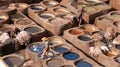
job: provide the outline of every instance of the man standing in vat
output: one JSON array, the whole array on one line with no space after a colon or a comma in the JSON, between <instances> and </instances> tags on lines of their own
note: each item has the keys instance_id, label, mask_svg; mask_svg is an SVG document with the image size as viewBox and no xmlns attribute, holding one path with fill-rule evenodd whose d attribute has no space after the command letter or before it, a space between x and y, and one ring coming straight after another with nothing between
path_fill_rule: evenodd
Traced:
<instances>
[{"instance_id":1,"label":"man standing in vat","mask_svg":"<svg viewBox=\"0 0 120 67\"><path fill-rule=\"evenodd\" d=\"M53 56L53 53L49 51L51 51L51 50L49 41L47 37L43 37L42 40L45 45L45 49L44 47L41 57L41 59L42 57L43 59L46 54L48 58L49 57L50 60L51 56Z\"/></svg>"}]
</instances>

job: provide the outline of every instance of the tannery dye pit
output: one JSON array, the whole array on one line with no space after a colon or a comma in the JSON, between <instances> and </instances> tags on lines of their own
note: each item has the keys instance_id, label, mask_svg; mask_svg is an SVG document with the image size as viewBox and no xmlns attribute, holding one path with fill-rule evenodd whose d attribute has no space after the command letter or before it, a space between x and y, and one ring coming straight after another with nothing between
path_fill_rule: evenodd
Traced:
<instances>
[{"instance_id":1,"label":"tannery dye pit","mask_svg":"<svg viewBox=\"0 0 120 67\"><path fill-rule=\"evenodd\" d=\"M84 35L81 35L77 37L82 41L90 41L92 39L89 37Z\"/></svg>"},{"instance_id":2,"label":"tannery dye pit","mask_svg":"<svg viewBox=\"0 0 120 67\"><path fill-rule=\"evenodd\" d=\"M112 67L120 67L120 18L120 3L119 5L120 0L0 0L0 67Z\"/></svg>"},{"instance_id":3,"label":"tannery dye pit","mask_svg":"<svg viewBox=\"0 0 120 67\"><path fill-rule=\"evenodd\" d=\"M37 5L32 5L30 6L32 10L44 10L45 8L41 6Z\"/></svg>"},{"instance_id":4,"label":"tannery dye pit","mask_svg":"<svg viewBox=\"0 0 120 67\"><path fill-rule=\"evenodd\" d=\"M79 61L75 62L76 67L93 67L91 64L85 61Z\"/></svg>"},{"instance_id":5,"label":"tannery dye pit","mask_svg":"<svg viewBox=\"0 0 120 67\"><path fill-rule=\"evenodd\" d=\"M67 60L77 60L80 56L76 53L72 52L68 52L68 53L63 54L63 57Z\"/></svg>"},{"instance_id":6,"label":"tannery dye pit","mask_svg":"<svg viewBox=\"0 0 120 67\"><path fill-rule=\"evenodd\" d=\"M42 30L39 29L41 28L35 27L28 27L24 29L26 31L30 33L36 33Z\"/></svg>"}]
</instances>

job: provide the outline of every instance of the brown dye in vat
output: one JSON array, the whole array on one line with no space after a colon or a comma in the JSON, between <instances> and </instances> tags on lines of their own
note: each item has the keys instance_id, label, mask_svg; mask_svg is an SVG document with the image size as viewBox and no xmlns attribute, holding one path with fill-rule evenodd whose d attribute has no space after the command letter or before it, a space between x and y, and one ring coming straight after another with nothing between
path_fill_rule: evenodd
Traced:
<instances>
[{"instance_id":1,"label":"brown dye in vat","mask_svg":"<svg viewBox=\"0 0 120 67\"><path fill-rule=\"evenodd\" d=\"M78 35L83 33L83 31L79 29L73 29L69 31L69 33L74 35Z\"/></svg>"},{"instance_id":2,"label":"brown dye in vat","mask_svg":"<svg viewBox=\"0 0 120 67\"><path fill-rule=\"evenodd\" d=\"M8 57L3 60L9 65L7 66L14 67L12 66L16 65L20 64L21 61L20 58L14 57Z\"/></svg>"},{"instance_id":3,"label":"brown dye in vat","mask_svg":"<svg viewBox=\"0 0 120 67\"><path fill-rule=\"evenodd\" d=\"M40 31L41 31L41 29L37 27L28 27L24 29L26 31L30 33L36 33Z\"/></svg>"},{"instance_id":4,"label":"brown dye in vat","mask_svg":"<svg viewBox=\"0 0 120 67\"><path fill-rule=\"evenodd\" d=\"M47 63L48 67L54 67L59 66L63 64L63 60L62 62L60 59L52 59L54 60L49 60Z\"/></svg>"},{"instance_id":5,"label":"brown dye in vat","mask_svg":"<svg viewBox=\"0 0 120 67\"><path fill-rule=\"evenodd\" d=\"M29 20L19 20L15 22L17 23L15 24L22 25L27 25L31 23Z\"/></svg>"}]
</instances>

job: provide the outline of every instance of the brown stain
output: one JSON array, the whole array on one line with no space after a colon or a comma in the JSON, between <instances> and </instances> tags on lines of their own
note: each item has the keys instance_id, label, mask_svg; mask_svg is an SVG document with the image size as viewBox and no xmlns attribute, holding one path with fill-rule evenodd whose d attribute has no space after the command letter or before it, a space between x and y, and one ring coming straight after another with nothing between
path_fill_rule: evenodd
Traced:
<instances>
[{"instance_id":1,"label":"brown stain","mask_svg":"<svg viewBox=\"0 0 120 67\"><path fill-rule=\"evenodd\" d=\"M71 34L76 35L83 34L83 31L78 29L73 29L68 32Z\"/></svg>"}]
</instances>

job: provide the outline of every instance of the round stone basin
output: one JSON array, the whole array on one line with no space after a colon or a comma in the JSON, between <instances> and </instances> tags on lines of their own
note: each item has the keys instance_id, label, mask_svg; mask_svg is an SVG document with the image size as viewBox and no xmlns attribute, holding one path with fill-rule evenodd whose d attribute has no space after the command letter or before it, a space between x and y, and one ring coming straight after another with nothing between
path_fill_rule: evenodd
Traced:
<instances>
[{"instance_id":1,"label":"round stone basin","mask_svg":"<svg viewBox=\"0 0 120 67\"><path fill-rule=\"evenodd\" d=\"M93 67L93 65L88 62L84 61L78 61L76 62L75 63L76 67Z\"/></svg>"},{"instance_id":2,"label":"round stone basin","mask_svg":"<svg viewBox=\"0 0 120 67\"><path fill-rule=\"evenodd\" d=\"M115 46L119 51L120 49L120 45L115 45Z\"/></svg>"},{"instance_id":3,"label":"round stone basin","mask_svg":"<svg viewBox=\"0 0 120 67\"><path fill-rule=\"evenodd\" d=\"M120 21L115 21L117 22L113 22L113 26L114 24L115 26L120 28Z\"/></svg>"},{"instance_id":4,"label":"round stone basin","mask_svg":"<svg viewBox=\"0 0 120 67\"><path fill-rule=\"evenodd\" d=\"M68 52L63 54L64 59L69 60L76 60L80 57L77 53L73 52Z\"/></svg>"},{"instance_id":5,"label":"round stone basin","mask_svg":"<svg viewBox=\"0 0 120 67\"><path fill-rule=\"evenodd\" d=\"M120 18L120 12L112 12L110 15L114 18Z\"/></svg>"},{"instance_id":6,"label":"round stone basin","mask_svg":"<svg viewBox=\"0 0 120 67\"><path fill-rule=\"evenodd\" d=\"M52 18L54 19L50 19L49 21L51 24L60 25L65 24L67 21L61 18Z\"/></svg>"},{"instance_id":7,"label":"round stone basin","mask_svg":"<svg viewBox=\"0 0 120 67\"><path fill-rule=\"evenodd\" d=\"M92 7L87 7L83 10L85 10L85 12L89 14L94 13L98 11L96 8Z\"/></svg>"},{"instance_id":8,"label":"round stone basin","mask_svg":"<svg viewBox=\"0 0 120 67\"><path fill-rule=\"evenodd\" d=\"M54 59L47 61L47 63L48 67L56 67L62 65L64 62L60 59Z\"/></svg>"},{"instance_id":9,"label":"round stone basin","mask_svg":"<svg viewBox=\"0 0 120 67\"><path fill-rule=\"evenodd\" d=\"M36 44L31 44L29 47L29 48L32 52L41 53L42 53L42 52L45 47L45 45L40 43L34 43Z\"/></svg>"},{"instance_id":10,"label":"round stone basin","mask_svg":"<svg viewBox=\"0 0 120 67\"><path fill-rule=\"evenodd\" d=\"M100 16L99 21L104 22L112 22L112 19L105 17L101 17Z\"/></svg>"},{"instance_id":11,"label":"round stone basin","mask_svg":"<svg viewBox=\"0 0 120 67\"><path fill-rule=\"evenodd\" d=\"M64 52L68 52L70 50L65 47L59 46L58 46L54 48L54 51L62 53Z\"/></svg>"},{"instance_id":12,"label":"round stone basin","mask_svg":"<svg viewBox=\"0 0 120 67\"><path fill-rule=\"evenodd\" d=\"M60 45L64 44L64 41L60 38L56 37L53 37L49 38L50 45L55 46L56 45Z\"/></svg>"},{"instance_id":13,"label":"round stone basin","mask_svg":"<svg viewBox=\"0 0 120 67\"><path fill-rule=\"evenodd\" d=\"M116 62L120 64L120 54L118 57L117 55L114 59Z\"/></svg>"},{"instance_id":14,"label":"round stone basin","mask_svg":"<svg viewBox=\"0 0 120 67\"><path fill-rule=\"evenodd\" d=\"M84 25L80 27L81 30L82 28L84 32L89 34L90 33L95 32L93 31L98 31L99 30L96 26L92 25L87 24L89 25Z\"/></svg>"},{"instance_id":15,"label":"round stone basin","mask_svg":"<svg viewBox=\"0 0 120 67\"><path fill-rule=\"evenodd\" d=\"M80 35L79 37L78 35L78 39L80 39L82 41L88 41L93 40L88 36L84 35Z\"/></svg>"},{"instance_id":16,"label":"round stone basin","mask_svg":"<svg viewBox=\"0 0 120 67\"><path fill-rule=\"evenodd\" d=\"M21 25L28 25L32 23L28 20L18 20L17 19L16 24Z\"/></svg>"},{"instance_id":17,"label":"round stone basin","mask_svg":"<svg viewBox=\"0 0 120 67\"><path fill-rule=\"evenodd\" d=\"M53 9L55 12L60 13L69 13L69 11L64 8L60 7L62 8L57 8Z\"/></svg>"},{"instance_id":18,"label":"round stone basin","mask_svg":"<svg viewBox=\"0 0 120 67\"><path fill-rule=\"evenodd\" d=\"M33 26L35 27L28 27L24 29L26 31L30 33L37 33L41 31L41 29L37 27Z\"/></svg>"},{"instance_id":19,"label":"round stone basin","mask_svg":"<svg viewBox=\"0 0 120 67\"><path fill-rule=\"evenodd\" d=\"M39 5L32 5L29 7L33 10L38 10L42 11L46 9L45 8Z\"/></svg>"},{"instance_id":20,"label":"round stone basin","mask_svg":"<svg viewBox=\"0 0 120 67\"><path fill-rule=\"evenodd\" d=\"M55 1L44 1L43 4L49 7L57 6L59 3Z\"/></svg>"},{"instance_id":21,"label":"round stone basin","mask_svg":"<svg viewBox=\"0 0 120 67\"><path fill-rule=\"evenodd\" d=\"M25 59L21 56L17 55L9 55L7 56L3 56L3 59L8 66L10 67L19 66L24 60Z\"/></svg>"},{"instance_id":22,"label":"round stone basin","mask_svg":"<svg viewBox=\"0 0 120 67\"><path fill-rule=\"evenodd\" d=\"M67 23L67 20L65 20L61 18L51 18L53 19L49 19L49 23L56 25L62 25Z\"/></svg>"},{"instance_id":23,"label":"round stone basin","mask_svg":"<svg viewBox=\"0 0 120 67\"><path fill-rule=\"evenodd\" d=\"M83 34L83 30L79 29L71 29L69 32L70 34L75 35Z\"/></svg>"},{"instance_id":24,"label":"round stone basin","mask_svg":"<svg viewBox=\"0 0 120 67\"><path fill-rule=\"evenodd\" d=\"M39 14L40 17L46 19L54 18L55 16L53 14L47 13L43 13Z\"/></svg>"},{"instance_id":25,"label":"round stone basin","mask_svg":"<svg viewBox=\"0 0 120 67\"><path fill-rule=\"evenodd\" d=\"M28 6L28 4L24 3L17 3L16 2L15 7L20 9L25 8L29 7Z\"/></svg>"}]
</instances>

